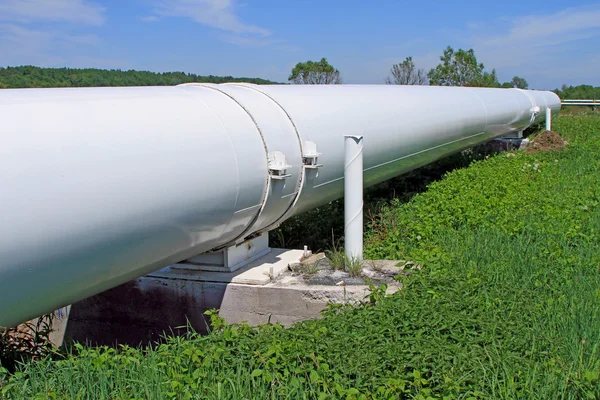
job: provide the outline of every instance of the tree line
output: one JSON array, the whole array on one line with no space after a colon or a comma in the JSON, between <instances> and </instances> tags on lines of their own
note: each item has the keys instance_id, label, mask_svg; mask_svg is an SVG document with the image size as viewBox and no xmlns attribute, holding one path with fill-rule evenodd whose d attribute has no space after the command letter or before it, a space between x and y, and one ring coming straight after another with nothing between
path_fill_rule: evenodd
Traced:
<instances>
[{"instance_id":1,"label":"tree line","mask_svg":"<svg viewBox=\"0 0 600 400\"><path fill-rule=\"evenodd\" d=\"M523 77L515 76L509 82L499 83L495 68L487 72L483 63L478 62L473 49L464 50L460 49L455 51L452 47L448 46L440 57L440 63L427 72L423 69L417 67L411 56L407 57L403 62L392 65L389 76L384 79L387 84L410 85L457 86L476 87L512 88L529 89L528 83ZM328 63L325 57L318 62L310 61L298 63L293 69L288 79L292 83L301 84L342 83L340 71ZM561 89L554 90L562 99L600 99L600 87L594 87L589 85L569 86L563 85Z\"/></svg>"},{"instance_id":2,"label":"tree line","mask_svg":"<svg viewBox=\"0 0 600 400\"><path fill-rule=\"evenodd\" d=\"M277 84L278 82L257 78L206 75L206 76L181 72L172 72L158 73L146 71L112 69L108 70L89 68L84 69L62 68L44 68L33 66L20 66L14 67L0 68L0 88L91 87L114 86L165 86L196 82L208 83L247 82L259 84ZM462 86L479 87L514 88L528 89L529 85L526 79L516 76L509 82L499 83L495 68L488 72L482 62L478 62L474 50L453 49L449 45L440 57L440 63L427 72L423 69L416 66L411 56L407 57L403 62L391 65L389 76L384 81L389 84L410 85ZM325 57L318 61L309 61L296 63L287 80L295 84L342 84L340 71L329 63ZM600 88L589 85L569 86L564 85L559 89L554 90L562 99L600 99Z\"/></svg>"},{"instance_id":3,"label":"tree line","mask_svg":"<svg viewBox=\"0 0 600 400\"><path fill-rule=\"evenodd\" d=\"M555 89L554 92L562 99L585 99L600 100L600 87L595 87L590 85L586 85L570 86L562 85L561 89Z\"/></svg>"},{"instance_id":4,"label":"tree line","mask_svg":"<svg viewBox=\"0 0 600 400\"><path fill-rule=\"evenodd\" d=\"M478 87L518 88L527 89L528 85L527 81L520 77L516 76L509 82L499 83L495 69L490 72L486 71L483 63L478 62L473 49L466 50L460 49L456 51L449 45L444 51L439 64L428 72L421 68L417 68L412 58L408 57L401 63L392 65L389 76L384 81L389 84L411 85L459 86ZM287 80L293 83L312 84L327 83L341 83L340 71L327 62L326 58L322 58L319 62L309 61L296 64Z\"/></svg>"},{"instance_id":5,"label":"tree line","mask_svg":"<svg viewBox=\"0 0 600 400\"><path fill-rule=\"evenodd\" d=\"M89 68L85 69L61 68L44 68L32 66L19 66L15 67L0 68L0 88L38 88L61 87L92 87L115 86L163 86L194 82L211 83L240 82L247 82L259 84L275 84L275 82L259 78L236 78L229 76L215 76L211 75L205 76L180 72L153 73L155 72L130 70L124 71L118 69L106 70Z\"/></svg>"}]
</instances>

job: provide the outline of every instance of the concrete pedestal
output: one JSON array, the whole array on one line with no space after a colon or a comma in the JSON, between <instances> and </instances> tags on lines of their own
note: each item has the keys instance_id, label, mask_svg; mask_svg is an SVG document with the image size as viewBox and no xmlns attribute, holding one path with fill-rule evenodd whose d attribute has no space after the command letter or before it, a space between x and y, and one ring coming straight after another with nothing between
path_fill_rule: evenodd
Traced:
<instances>
[{"instance_id":1,"label":"concrete pedestal","mask_svg":"<svg viewBox=\"0 0 600 400\"><path fill-rule=\"evenodd\" d=\"M289 264L298 262L304 252L300 250L272 249L271 253L239 270L229 273L182 270L168 267L72 305L65 333L67 340L109 345L120 344L138 345L158 342L164 333L178 335L186 332L188 324L196 331L203 333L208 331L208 321L203 312L210 309L218 309L228 323L246 322L252 325L267 323L281 323L287 326L302 320L319 318L329 302L361 302L368 293L368 288L364 285L347 286L311 285L286 280L278 281L276 276L287 271Z\"/></svg>"}]
</instances>

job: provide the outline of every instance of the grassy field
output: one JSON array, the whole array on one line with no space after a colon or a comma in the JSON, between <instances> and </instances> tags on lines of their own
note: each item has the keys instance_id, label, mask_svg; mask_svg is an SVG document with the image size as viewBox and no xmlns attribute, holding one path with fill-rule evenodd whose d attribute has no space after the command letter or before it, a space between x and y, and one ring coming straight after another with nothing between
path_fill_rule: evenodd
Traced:
<instances>
[{"instance_id":1,"label":"grassy field","mask_svg":"<svg viewBox=\"0 0 600 400\"><path fill-rule=\"evenodd\" d=\"M206 398L211 399L271 398L360 399L487 399L491 398L600 399L600 116L594 114L561 116L554 120L554 127L569 143L567 151L536 153L504 153L454 171L405 203L398 200L383 208L367 229L366 252L368 257L413 260L423 265L423 269L403 278L404 290L386 298L382 287L374 288L369 304L357 306L332 306L323 320L302 322L287 330L274 324L253 329L246 326L227 326L214 315L214 333L204 337L172 338L156 349L75 348L77 355L26 364L13 376L0 374L0 397L11 399L39 398L124 399Z\"/></svg>"}]
</instances>

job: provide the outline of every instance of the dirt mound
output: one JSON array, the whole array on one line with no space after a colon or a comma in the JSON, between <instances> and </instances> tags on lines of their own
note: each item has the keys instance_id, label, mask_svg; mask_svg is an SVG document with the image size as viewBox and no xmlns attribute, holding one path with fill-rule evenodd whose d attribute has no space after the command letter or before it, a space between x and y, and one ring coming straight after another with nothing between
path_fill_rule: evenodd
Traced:
<instances>
[{"instance_id":1,"label":"dirt mound","mask_svg":"<svg viewBox=\"0 0 600 400\"><path fill-rule=\"evenodd\" d=\"M553 131L545 131L533 139L527 148L527 152L550 151L563 150L566 146L566 142L560 135Z\"/></svg>"}]
</instances>

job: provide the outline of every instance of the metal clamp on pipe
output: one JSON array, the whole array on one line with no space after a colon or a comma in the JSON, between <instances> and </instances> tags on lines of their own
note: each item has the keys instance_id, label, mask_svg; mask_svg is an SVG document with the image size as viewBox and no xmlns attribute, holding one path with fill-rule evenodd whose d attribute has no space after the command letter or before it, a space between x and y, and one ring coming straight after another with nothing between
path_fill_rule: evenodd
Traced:
<instances>
[{"instance_id":1,"label":"metal clamp on pipe","mask_svg":"<svg viewBox=\"0 0 600 400\"><path fill-rule=\"evenodd\" d=\"M324 165L318 163L318 157L322 154L317 151L317 147L315 142L310 141L306 141L304 145L303 161L305 168L314 169L322 167Z\"/></svg>"},{"instance_id":2,"label":"metal clamp on pipe","mask_svg":"<svg viewBox=\"0 0 600 400\"><path fill-rule=\"evenodd\" d=\"M284 154L278 151L273 151L275 152L269 153L269 161L268 166L270 177L273 179L279 180L284 179L291 176L291 174L286 174L286 170L292 166L286 163L286 158Z\"/></svg>"}]
</instances>

